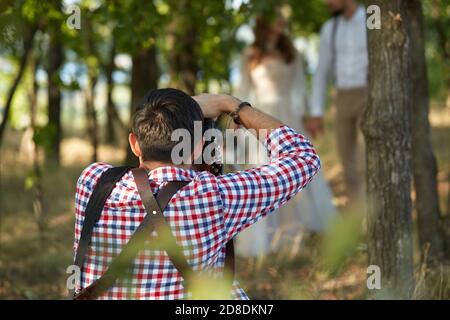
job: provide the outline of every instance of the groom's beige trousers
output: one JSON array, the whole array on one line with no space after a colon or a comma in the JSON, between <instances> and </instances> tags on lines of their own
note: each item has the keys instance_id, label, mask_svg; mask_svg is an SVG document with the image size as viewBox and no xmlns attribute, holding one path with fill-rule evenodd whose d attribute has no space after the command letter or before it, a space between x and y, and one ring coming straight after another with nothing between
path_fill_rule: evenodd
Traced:
<instances>
[{"instance_id":1,"label":"groom's beige trousers","mask_svg":"<svg viewBox=\"0 0 450 320\"><path fill-rule=\"evenodd\" d=\"M338 152L343 166L345 182L348 194L352 197L361 194L363 190L365 162L364 141L360 127L361 119L363 113L366 107L368 99L368 91L366 87L342 90L338 89L335 98L336 113L335 124Z\"/></svg>"}]
</instances>

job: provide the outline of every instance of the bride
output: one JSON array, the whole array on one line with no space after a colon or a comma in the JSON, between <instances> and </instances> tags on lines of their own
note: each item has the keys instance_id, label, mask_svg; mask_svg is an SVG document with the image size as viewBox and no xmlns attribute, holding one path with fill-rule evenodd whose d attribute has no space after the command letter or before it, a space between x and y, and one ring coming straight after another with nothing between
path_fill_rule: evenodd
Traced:
<instances>
[{"instance_id":1,"label":"bride","mask_svg":"<svg viewBox=\"0 0 450 320\"><path fill-rule=\"evenodd\" d=\"M253 102L257 108L281 120L288 125L300 132L304 132L302 121L307 107L307 99L305 78L304 61L302 56L295 48L289 37L285 34L286 22L281 16L274 22L270 22L259 15L254 29L255 39L254 44L244 52L241 64L241 81L237 95L241 99ZM242 256L261 256L271 252L277 251L281 248L298 249L304 230L319 232L323 230L328 219L336 214L332 201L332 196L329 186L319 171L312 183L297 196L278 210L277 214L271 214L240 234L237 239L236 253ZM250 163L255 166L260 164L261 154L255 161L255 155L250 155Z\"/></svg>"}]
</instances>

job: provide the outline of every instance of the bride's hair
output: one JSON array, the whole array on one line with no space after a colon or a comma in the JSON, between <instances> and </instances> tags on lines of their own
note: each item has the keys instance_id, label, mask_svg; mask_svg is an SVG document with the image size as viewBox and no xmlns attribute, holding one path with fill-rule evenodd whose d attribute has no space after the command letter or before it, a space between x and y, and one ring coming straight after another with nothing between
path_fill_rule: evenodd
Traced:
<instances>
[{"instance_id":1,"label":"bride's hair","mask_svg":"<svg viewBox=\"0 0 450 320\"><path fill-rule=\"evenodd\" d=\"M267 39L272 27L272 22L267 18L261 15L256 17L254 31L255 39L250 49L248 60L250 68L254 68L260 63L264 56L268 53L267 44L268 39ZM289 64L295 60L296 54L296 50L290 37L284 32L279 35L275 45L275 48L282 57L284 61Z\"/></svg>"}]
</instances>

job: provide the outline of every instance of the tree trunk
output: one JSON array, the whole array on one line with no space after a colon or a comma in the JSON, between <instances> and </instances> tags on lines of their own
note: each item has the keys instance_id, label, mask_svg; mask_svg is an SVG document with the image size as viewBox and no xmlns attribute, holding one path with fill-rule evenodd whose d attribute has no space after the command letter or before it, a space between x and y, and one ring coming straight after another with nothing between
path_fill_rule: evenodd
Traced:
<instances>
[{"instance_id":1,"label":"tree trunk","mask_svg":"<svg viewBox=\"0 0 450 320\"><path fill-rule=\"evenodd\" d=\"M151 90L157 89L157 84L159 75L156 58L156 49L153 45L152 47L142 49L132 55L132 62L131 87L130 123L131 124L133 115L138 105L142 100L147 92ZM137 166L138 164L138 160L134 155L128 146L127 149L126 164Z\"/></svg>"},{"instance_id":2,"label":"tree trunk","mask_svg":"<svg viewBox=\"0 0 450 320\"><path fill-rule=\"evenodd\" d=\"M418 222L419 239L422 252L422 258L424 258L424 249L427 248L427 256L429 264L435 264L440 262L444 255L443 237L440 226L440 216L439 199L437 187L437 165L432 146L430 125L428 117L429 106L428 80L424 44L422 5L420 0L408 0L407 5L407 21L409 26L411 65L411 70L412 90L412 112L411 116L412 132L412 152L414 184L416 195L416 207Z\"/></svg>"},{"instance_id":3,"label":"tree trunk","mask_svg":"<svg viewBox=\"0 0 450 320\"><path fill-rule=\"evenodd\" d=\"M106 116L107 114L106 123L106 133L105 138L107 143L114 143L116 139L115 139L113 118L112 113L115 107L114 102L112 97L114 84L113 81L114 62L115 54L115 45L116 44L112 43L108 64L105 71L107 90L107 105L106 112L107 110Z\"/></svg>"},{"instance_id":4,"label":"tree trunk","mask_svg":"<svg viewBox=\"0 0 450 320\"><path fill-rule=\"evenodd\" d=\"M367 179L368 213L367 220L369 265L380 266L382 286L381 296L404 299L410 297L414 283L413 276L413 264L411 230L412 219L410 191L411 173L411 138L410 127L411 93L409 68L408 35L404 19L406 15L406 0L377 0L370 3L381 7L382 26L380 30L368 30L369 76L369 103L363 118L362 128L367 146Z\"/></svg>"},{"instance_id":5,"label":"tree trunk","mask_svg":"<svg viewBox=\"0 0 450 320\"><path fill-rule=\"evenodd\" d=\"M445 257L447 261L450 261L450 188L449 186L448 190L447 199L447 206L446 215L444 216L443 223L443 230L445 250ZM450 173L448 175L448 185L450 186Z\"/></svg>"},{"instance_id":6,"label":"tree trunk","mask_svg":"<svg viewBox=\"0 0 450 320\"><path fill-rule=\"evenodd\" d=\"M86 116L87 126L88 135L91 142L93 148L93 152L91 161L94 162L98 161L98 127L97 116L95 108L95 98L94 96L95 88L97 81L97 77L89 76L88 84L85 89Z\"/></svg>"},{"instance_id":7,"label":"tree trunk","mask_svg":"<svg viewBox=\"0 0 450 320\"><path fill-rule=\"evenodd\" d=\"M5 106L4 108L2 121L0 125L0 148L2 143L4 133L9 116L10 111L15 93L25 70L29 54L32 48L33 44L34 37L36 33L38 28L36 26L32 26L28 33L24 38L23 43L23 53L20 60L18 72L8 92Z\"/></svg>"},{"instance_id":8,"label":"tree trunk","mask_svg":"<svg viewBox=\"0 0 450 320\"><path fill-rule=\"evenodd\" d=\"M38 228L40 241L41 245L43 245L45 241L45 231L47 226L43 212L43 196L42 173L41 167L39 163L39 148L40 146L33 141L33 153L32 157L33 167L33 187L32 185L34 195L32 204L34 216ZM37 74L38 60L35 53L30 56L30 62L32 73L32 86L29 92L29 98L30 108L29 112L30 118L30 127L34 136L37 127L36 121L38 102L38 92L39 88L36 76Z\"/></svg>"},{"instance_id":9,"label":"tree trunk","mask_svg":"<svg viewBox=\"0 0 450 320\"><path fill-rule=\"evenodd\" d=\"M98 161L98 148L99 144L98 135L98 126L97 115L95 107L95 89L98 79L99 71L96 64L92 64L88 59L86 63L88 69L87 73L88 77L88 82L85 88L85 96L86 118L88 136L93 149L92 162ZM89 57L98 57L99 54L96 45L96 41L94 32L94 28L92 24L93 18L90 14L84 20L84 43Z\"/></svg>"},{"instance_id":10,"label":"tree trunk","mask_svg":"<svg viewBox=\"0 0 450 320\"><path fill-rule=\"evenodd\" d=\"M115 64L116 46L114 38L112 42L109 55L109 60L105 68L105 73L107 85L107 107L106 109L107 113L106 132L105 136L106 138L106 142L111 144L117 142L117 134L115 131L115 123L119 126L121 130L125 132L125 127L121 120L119 115L115 104L113 98L114 82L113 77L113 73L115 69Z\"/></svg>"},{"instance_id":11,"label":"tree trunk","mask_svg":"<svg viewBox=\"0 0 450 320\"><path fill-rule=\"evenodd\" d=\"M444 70L447 94L446 103L446 108L450 109L450 40L448 36L448 28L446 28L444 17L446 13L445 8L445 4L438 0L432 0L432 6L431 15L433 19L433 25L439 46L438 52L442 58ZM445 249L445 258L450 261L450 189L449 189L447 201L447 209L443 221L443 229ZM448 180L450 184L450 173L449 171Z\"/></svg>"},{"instance_id":12,"label":"tree trunk","mask_svg":"<svg viewBox=\"0 0 450 320\"><path fill-rule=\"evenodd\" d=\"M59 32L54 30L51 34L50 43L48 53L48 66L47 70L48 78L48 125L51 133L51 146L49 150L47 150L47 159L54 163L59 164L60 158L60 145L62 137L61 114L61 97L59 73L63 60L63 49L61 41L59 37Z\"/></svg>"},{"instance_id":13,"label":"tree trunk","mask_svg":"<svg viewBox=\"0 0 450 320\"><path fill-rule=\"evenodd\" d=\"M169 55L169 71L171 86L172 86L184 91L190 95L194 95L197 79L197 74L199 69L197 61L196 50L198 46L198 39L195 21L194 21L185 13L192 11L190 0L183 0L177 4L177 13L172 23L169 27L170 31L169 36L169 41L171 49Z\"/></svg>"}]
</instances>

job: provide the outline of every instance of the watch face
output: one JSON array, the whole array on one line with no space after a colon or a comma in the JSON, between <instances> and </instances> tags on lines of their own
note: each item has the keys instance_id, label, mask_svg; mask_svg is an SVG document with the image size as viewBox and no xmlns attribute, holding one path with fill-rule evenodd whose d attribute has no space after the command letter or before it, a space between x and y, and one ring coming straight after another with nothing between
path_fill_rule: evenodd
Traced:
<instances>
[{"instance_id":1,"label":"watch face","mask_svg":"<svg viewBox=\"0 0 450 320\"><path fill-rule=\"evenodd\" d=\"M238 107L238 109L240 109L245 106L247 106L252 107L250 103L245 101L243 103L242 101Z\"/></svg>"}]
</instances>

